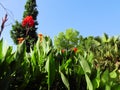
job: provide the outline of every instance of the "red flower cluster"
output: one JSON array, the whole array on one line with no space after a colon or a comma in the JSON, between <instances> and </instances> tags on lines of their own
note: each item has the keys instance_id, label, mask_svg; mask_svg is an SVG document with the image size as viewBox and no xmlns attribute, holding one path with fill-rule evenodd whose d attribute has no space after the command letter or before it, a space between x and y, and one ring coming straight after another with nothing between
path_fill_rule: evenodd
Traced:
<instances>
[{"instance_id":1,"label":"red flower cluster","mask_svg":"<svg viewBox=\"0 0 120 90\"><path fill-rule=\"evenodd\" d=\"M76 53L78 49L77 48L73 48L73 51Z\"/></svg>"},{"instance_id":2,"label":"red flower cluster","mask_svg":"<svg viewBox=\"0 0 120 90\"><path fill-rule=\"evenodd\" d=\"M25 26L32 27L34 26L34 21L32 16L27 16L23 19L22 24L22 26L25 27Z\"/></svg>"}]
</instances>

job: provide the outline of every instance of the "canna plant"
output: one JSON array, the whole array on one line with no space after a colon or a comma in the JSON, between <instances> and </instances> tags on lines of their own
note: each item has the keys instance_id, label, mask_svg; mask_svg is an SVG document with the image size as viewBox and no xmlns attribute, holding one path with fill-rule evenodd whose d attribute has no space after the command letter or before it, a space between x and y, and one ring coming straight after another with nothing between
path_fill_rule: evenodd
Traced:
<instances>
[{"instance_id":1,"label":"canna plant","mask_svg":"<svg viewBox=\"0 0 120 90\"><path fill-rule=\"evenodd\" d=\"M4 42L3 44L3 40L4 39L0 40L0 88L3 90L7 90L9 87L10 81L11 83L12 75L14 74L14 70L11 68L12 64L12 63L14 60L14 53L12 51L12 47L10 46L8 47L4 45L3 47Z\"/></svg>"},{"instance_id":2,"label":"canna plant","mask_svg":"<svg viewBox=\"0 0 120 90\"><path fill-rule=\"evenodd\" d=\"M61 78L63 82L68 89L70 89L74 87L74 85L81 87L79 88L85 90L85 89L94 90L98 89L99 90L103 89L107 90L109 89L109 90L113 88L116 89L113 87L119 88L119 82L120 82L119 78L115 78L118 77L119 77L119 69L115 66L119 67L119 44L120 42L119 37L108 37L108 35L106 34L104 34L103 37L95 37L89 36L91 37L85 37L85 38L81 36L78 39L80 40L78 46L77 44L78 49L78 53L77 56L74 56L73 52L70 56L70 54L67 56L68 49L64 49L62 51L62 53L66 53L63 55L58 55L59 59L60 57L62 61L62 63L60 66L60 73L62 73L61 76L65 77L63 78L65 79ZM79 82L73 82L75 83L73 84L70 82L76 81L75 80L76 77L78 80L77 76L73 77L71 73L72 70L75 71L74 66L74 65L79 67L76 69L79 70L80 70L79 77ZM75 59L76 63L73 63L74 59L72 58L71 60L71 56L75 57ZM72 81L70 81L70 75L74 78ZM84 85L80 85L80 81L81 82L84 82ZM73 73L75 74L77 72L79 71L77 71ZM85 79L81 79L80 76L83 78ZM71 69L71 67L72 63L73 65ZM108 78L103 78L106 77ZM62 48L62 46L60 47ZM69 70L69 74L68 72ZM113 78L114 76L114 80ZM79 85L77 85L78 83ZM64 48L64 45L63 47ZM58 49L59 51L59 48ZM70 67L67 67L68 66Z\"/></svg>"},{"instance_id":3,"label":"canna plant","mask_svg":"<svg viewBox=\"0 0 120 90\"><path fill-rule=\"evenodd\" d=\"M51 41L50 37L39 34L38 37L39 37L33 49L30 49L30 50L29 54L26 50L26 40L24 39L20 39L20 43L17 47L17 50L13 52L12 48L11 46L7 47L6 48L3 44L3 40L0 40L0 88L3 90L119 90L120 88L120 68L119 70L120 64L120 41L119 37L108 37L106 33L101 37L95 37L91 36L87 37L83 37L81 36L77 37L78 42L75 46L67 48L61 46L61 48L58 48L52 44L52 39Z\"/></svg>"}]
</instances>

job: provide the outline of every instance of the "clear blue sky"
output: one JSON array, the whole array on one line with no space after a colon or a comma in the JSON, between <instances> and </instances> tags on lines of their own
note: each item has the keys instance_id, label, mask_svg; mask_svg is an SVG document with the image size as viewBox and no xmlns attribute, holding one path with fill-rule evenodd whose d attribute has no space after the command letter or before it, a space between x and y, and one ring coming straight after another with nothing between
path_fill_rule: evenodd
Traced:
<instances>
[{"instance_id":1,"label":"clear blue sky","mask_svg":"<svg viewBox=\"0 0 120 90\"><path fill-rule=\"evenodd\" d=\"M65 30L69 28L73 28L79 31L81 35L86 36L91 36L89 35L98 36L102 36L103 33L107 33L110 36L120 35L120 0L37 0L38 12L39 10L38 20L39 24L37 32L40 33L44 33L42 34L48 35L52 38L60 32L64 32ZM0 0L0 4L1 2L3 4L5 8L9 9L12 12L8 12L10 13L8 21L4 30L2 36L11 46L13 43L12 38L11 40L10 35L11 25L15 22L14 20L22 21L23 12L24 10L24 6L27 0ZM1 6L0 7L0 22L1 22L3 15L4 17L5 12Z\"/></svg>"}]
</instances>

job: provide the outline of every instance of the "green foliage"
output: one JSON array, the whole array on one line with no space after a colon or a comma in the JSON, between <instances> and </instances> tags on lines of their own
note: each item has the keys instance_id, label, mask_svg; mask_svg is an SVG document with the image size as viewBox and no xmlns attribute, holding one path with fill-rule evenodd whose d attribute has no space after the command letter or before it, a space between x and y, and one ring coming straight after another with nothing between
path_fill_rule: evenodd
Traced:
<instances>
[{"instance_id":1,"label":"green foliage","mask_svg":"<svg viewBox=\"0 0 120 90\"><path fill-rule=\"evenodd\" d=\"M86 60L81 56L79 55L80 60L79 61L82 68L85 74L87 73L91 73L91 70L89 65L87 61L88 60Z\"/></svg>"},{"instance_id":2,"label":"green foliage","mask_svg":"<svg viewBox=\"0 0 120 90\"><path fill-rule=\"evenodd\" d=\"M12 63L14 59L12 51L12 47L3 47L3 43L4 45L3 40L0 40L0 51L1 55L0 60L0 88L3 90L7 90L7 88L8 88L11 81L11 78L14 72L11 67L11 63Z\"/></svg>"},{"instance_id":3,"label":"green foliage","mask_svg":"<svg viewBox=\"0 0 120 90\"><path fill-rule=\"evenodd\" d=\"M60 70L61 78L64 84L67 88L69 90L70 90L70 88L68 80L62 72Z\"/></svg>"},{"instance_id":4,"label":"green foliage","mask_svg":"<svg viewBox=\"0 0 120 90\"><path fill-rule=\"evenodd\" d=\"M25 10L23 15L24 19L25 17L31 15L29 16L33 16L33 17L36 22L36 24L37 26L37 21L36 21L37 19L38 12L36 6L37 8L36 1L37 0L27 0L25 7Z\"/></svg>"},{"instance_id":5,"label":"green foliage","mask_svg":"<svg viewBox=\"0 0 120 90\"><path fill-rule=\"evenodd\" d=\"M58 50L63 49L69 49L77 46L79 41L78 37L79 39L79 32L71 28L69 29L67 29L65 33L62 32L58 34L60 35L56 36L55 36L54 40L54 44L55 46Z\"/></svg>"},{"instance_id":6,"label":"green foliage","mask_svg":"<svg viewBox=\"0 0 120 90\"><path fill-rule=\"evenodd\" d=\"M18 44L18 46L16 51L13 52L11 46L7 47L6 48L2 40L0 40L0 89L3 90L58 90L119 90L120 88L120 38L118 37L109 37L105 32L102 37L92 37L94 36L83 37L81 34L80 36L78 31L71 28L66 30L64 34L64 32L59 33L59 35L54 37L54 45L53 47L52 40L47 36L43 36L42 39L38 38L36 32L38 23L37 20L38 11L37 10L36 0L27 0L25 7L25 12L24 10L23 19L27 16L32 16L35 22L34 26L29 28L24 27L17 21L16 20L15 25L12 26L11 35L11 36L15 44ZM18 39L19 38L24 38L23 42L19 44ZM29 32L26 34L27 30Z\"/></svg>"},{"instance_id":7,"label":"green foliage","mask_svg":"<svg viewBox=\"0 0 120 90\"><path fill-rule=\"evenodd\" d=\"M89 90L93 90L93 86L91 81L87 74L85 74L86 82L87 82L87 86Z\"/></svg>"},{"instance_id":8,"label":"green foliage","mask_svg":"<svg viewBox=\"0 0 120 90\"><path fill-rule=\"evenodd\" d=\"M25 38L25 34L23 33L26 33L24 28L22 27L21 22L20 24L17 20L15 23L15 25L12 25L12 29L14 30L11 30L10 34L11 32L11 37L16 45L17 43L18 45L18 40L17 39L21 37Z\"/></svg>"},{"instance_id":9,"label":"green foliage","mask_svg":"<svg viewBox=\"0 0 120 90\"><path fill-rule=\"evenodd\" d=\"M70 37L75 38L76 38L77 42L73 44L71 40L69 44L67 49L66 47L65 49L64 45L59 47L53 46L52 41L49 36L43 36L42 40L38 39L38 40L34 46L35 47L29 51L31 52L26 52L27 47L26 46L26 40L25 40L20 44L18 45L17 50L13 52L11 47L5 47L4 43L3 45L3 40L0 40L0 88L3 90L56 90L119 90L120 88L120 69L119 71L120 63L120 41L119 37L110 37L109 38L107 34L105 34L101 37L92 37L94 36L84 37L80 36L76 37L69 36L70 33L71 35L74 31L70 29L66 31L67 34L62 33L66 38L66 40L70 40ZM74 47L78 47L76 52L72 49L70 49ZM62 45L60 41L59 40L61 39L57 39L61 46ZM64 48L64 51L60 50Z\"/></svg>"}]
</instances>

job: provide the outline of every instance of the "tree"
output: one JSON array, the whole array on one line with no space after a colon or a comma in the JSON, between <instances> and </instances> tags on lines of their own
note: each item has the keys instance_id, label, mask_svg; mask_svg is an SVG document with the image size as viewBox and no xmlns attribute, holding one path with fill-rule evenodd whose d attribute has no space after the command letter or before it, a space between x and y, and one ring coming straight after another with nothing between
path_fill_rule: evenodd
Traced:
<instances>
[{"instance_id":1,"label":"tree","mask_svg":"<svg viewBox=\"0 0 120 90\"><path fill-rule=\"evenodd\" d=\"M7 15L6 13L5 16L2 20L2 22L0 30L0 37L2 33L2 32L4 28L4 26L7 20L8 20Z\"/></svg>"},{"instance_id":2,"label":"tree","mask_svg":"<svg viewBox=\"0 0 120 90\"><path fill-rule=\"evenodd\" d=\"M33 47L36 42L38 37L36 32L38 23L37 21L37 17L38 13L36 6L37 8L36 1L37 0L27 0L25 7L25 10L23 14L23 19L22 23L17 21L16 21L14 25L12 25L12 29L10 33L11 33L11 37L13 40L15 44L19 44L21 40L25 40L27 49L27 52L30 52L30 48L34 48ZM32 19L33 20L35 21L33 23ZM29 22L26 22L27 21ZM32 22L32 25L31 23Z\"/></svg>"},{"instance_id":3,"label":"tree","mask_svg":"<svg viewBox=\"0 0 120 90\"><path fill-rule=\"evenodd\" d=\"M78 31L71 28L69 29L67 29L65 33L62 32L58 34L60 35L56 36L55 36L54 40L54 44L56 48L60 50L61 49L70 49L74 47L78 47L77 46L79 42L79 32Z\"/></svg>"}]
</instances>

